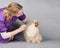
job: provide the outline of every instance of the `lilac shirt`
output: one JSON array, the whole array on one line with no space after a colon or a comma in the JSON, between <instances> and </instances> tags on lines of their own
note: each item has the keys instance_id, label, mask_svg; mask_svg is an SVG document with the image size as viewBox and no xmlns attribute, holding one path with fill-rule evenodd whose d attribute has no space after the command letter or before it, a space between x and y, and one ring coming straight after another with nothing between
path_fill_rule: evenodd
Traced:
<instances>
[{"instance_id":1,"label":"lilac shirt","mask_svg":"<svg viewBox=\"0 0 60 48\"><path fill-rule=\"evenodd\" d=\"M3 32L7 31L5 32L7 32L8 27L18 19L20 20L24 20L26 17L24 13L22 13L24 14L19 17L14 16L11 21L10 19L8 22L5 22L4 18L5 20L5 17L2 12L3 12L4 9L6 9L6 7L3 8L1 8L0 11L0 33ZM0 43L7 43L9 40L9 38L5 39L2 38L0 34Z\"/></svg>"}]
</instances>

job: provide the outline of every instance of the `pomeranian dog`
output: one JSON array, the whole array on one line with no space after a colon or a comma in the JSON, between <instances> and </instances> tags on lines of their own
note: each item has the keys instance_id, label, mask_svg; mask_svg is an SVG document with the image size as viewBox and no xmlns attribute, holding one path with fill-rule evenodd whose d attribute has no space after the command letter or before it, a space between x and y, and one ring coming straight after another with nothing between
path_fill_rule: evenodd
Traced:
<instances>
[{"instance_id":1,"label":"pomeranian dog","mask_svg":"<svg viewBox=\"0 0 60 48\"><path fill-rule=\"evenodd\" d=\"M34 43L40 43L42 41L42 37L40 32L37 26L38 25L38 21L37 20L33 20L29 26L27 28L24 33L25 40L28 42L32 41L30 42Z\"/></svg>"}]
</instances>

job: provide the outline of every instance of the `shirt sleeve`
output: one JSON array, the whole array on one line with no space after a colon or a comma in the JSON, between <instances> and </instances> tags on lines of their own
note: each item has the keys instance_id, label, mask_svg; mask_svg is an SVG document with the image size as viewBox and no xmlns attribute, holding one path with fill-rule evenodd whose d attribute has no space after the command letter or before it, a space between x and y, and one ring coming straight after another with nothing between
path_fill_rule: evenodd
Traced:
<instances>
[{"instance_id":1,"label":"shirt sleeve","mask_svg":"<svg viewBox=\"0 0 60 48\"><path fill-rule=\"evenodd\" d=\"M23 13L24 14L17 18L20 20L24 20L26 17L27 16Z\"/></svg>"},{"instance_id":2,"label":"shirt sleeve","mask_svg":"<svg viewBox=\"0 0 60 48\"><path fill-rule=\"evenodd\" d=\"M7 31L7 27L6 27L4 22L2 21L0 21L0 32L4 32Z\"/></svg>"},{"instance_id":3,"label":"shirt sleeve","mask_svg":"<svg viewBox=\"0 0 60 48\"><path fill-rule=\"evenodd\" d=\"M8 7L2 7L4 8L0 8L0 11L6 9Z\"/></svg>"},{"instance_id":4,"label":"shirt sleeve","mask_svg":"<svg viewBox=\"0 0 60 48\"><path fill-rule=\"evenodd\" d=\"M5 25L4 21L0 21L0 32L1 33L3 33L7 31L7 27ZM3 37L2 37L0 33L0 41L0 43L8 43L9 42L9 38L3 39Z\"/></svg>"}]
</instances>

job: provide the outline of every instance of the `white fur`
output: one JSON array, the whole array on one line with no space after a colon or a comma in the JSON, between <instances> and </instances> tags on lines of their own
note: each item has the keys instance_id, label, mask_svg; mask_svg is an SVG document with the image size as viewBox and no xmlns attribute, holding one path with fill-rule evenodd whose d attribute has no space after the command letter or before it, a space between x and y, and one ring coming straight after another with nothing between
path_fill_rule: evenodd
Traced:
<instances>
[{"instance_id":1,"label":"white fur","mask_svg":"<svg viewBox=\"0 0 60 48\"><path fill-rule=\"evenodd\" d=\"M29 41L27 42L32 41L33 43L36 42L34 43L38 42L39 43L42 39L42 37L39 31L39 30L35 25L35 19L34 22L29 25L25 31L24 34L26 41Z\"/></svg>"},{"instance_id":2,"label":"white fur","mask_svg":"<svg viewBox=\"0 0 60 48\"><path fill-rule=\"evenodd\" d=\"M32 24L29 26L28 27L26 30L26 35L29 37L33 37L37 34L38 30L34 25L35 24Z\"/></svg>"}]
</instances>

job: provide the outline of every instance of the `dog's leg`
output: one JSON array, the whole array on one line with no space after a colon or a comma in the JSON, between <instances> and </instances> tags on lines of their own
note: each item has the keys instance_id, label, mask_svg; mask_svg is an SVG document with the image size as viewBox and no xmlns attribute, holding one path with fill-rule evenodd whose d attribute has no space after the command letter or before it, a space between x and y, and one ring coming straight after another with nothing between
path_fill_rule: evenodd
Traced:
<instances>
[{"instance_id":1,"label":"dog's leg","mask_svg":"<svg viewBox=\"0 0 60 48\"><path fill-rule=\"evenodd\" d=\"M40 43L42 41L42 37L40 33L38 31L37 36L37 43Z\"/></svg>"},{"instance_id":2,"label":"dog's leg","mask_svg":"<svg viewBox=\"0 0 60 48\"><path fill-rule=\"evenodd\" d=\"M33 37L32 42L32 43L36 43L36 41Z\"/></svg>"}]
</instances>

